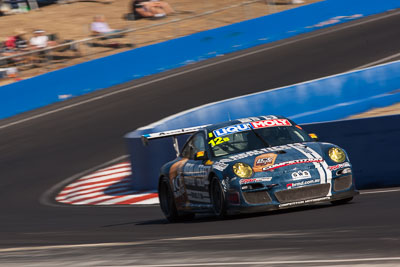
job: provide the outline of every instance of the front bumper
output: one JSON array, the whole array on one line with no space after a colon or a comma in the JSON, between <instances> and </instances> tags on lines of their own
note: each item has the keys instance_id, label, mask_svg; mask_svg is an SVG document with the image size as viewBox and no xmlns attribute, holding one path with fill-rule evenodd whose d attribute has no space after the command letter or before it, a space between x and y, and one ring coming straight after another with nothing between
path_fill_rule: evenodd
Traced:
<instances>
[{"instance_id":1,"label":"front bumper","mask_svg":"<svg viewBox=\"0 0 400 267\"><path fill-rule=\"evenodd\" d=\"M245 192L242 192L241 203L235 204L228 203L228 210L230 214L245 213L259 212L283 209L295 207L313 205L323 203L327 203L338 200L347 199L359 194L359 192L352 185L347 191L335 192L331 195L328 196L329 188L333 185L329 184L320 184L315 186L310 186L289 190L285 190L288 195L292 193L293 197L291 198L287 196L280 196L281 203L277 198L276 195L283 191L274 193L265 191L258 191L259 196L253 197L249 202L249 197L245 195ZM256 203L258 199L259 203Z\"/></svg>"}]
</instances>

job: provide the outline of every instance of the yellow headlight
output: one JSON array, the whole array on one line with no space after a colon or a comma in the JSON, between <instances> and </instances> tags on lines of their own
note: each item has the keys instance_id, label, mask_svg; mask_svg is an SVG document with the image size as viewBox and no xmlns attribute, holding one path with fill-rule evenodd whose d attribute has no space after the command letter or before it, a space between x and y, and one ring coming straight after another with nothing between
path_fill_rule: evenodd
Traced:
<instances>
[{"instance_id":1,"label":"yellow headlight","mask_svg":"<svg viewBox=\"0 0 400 267\"><path fill-rule=\"evenodd\" d=\"M233 170L236 175L241 178L248 178L252 176L253 172L252 168L248 165L244 163L240 163L240 162L233 165Z\"/></svg>"},{"instance_id":2,"label":"yellow headlight","mask_svg":"<svg viewBox=\"0 0 400 267\"><path fill-rule=\"evenodd\" d=\"M336 147L329 149L329 150L328 154L330 158L330 159L337 163L341 163L345 161L346 157L346 156L343 150L337 147Z\"/></svg>"}]
</instances>

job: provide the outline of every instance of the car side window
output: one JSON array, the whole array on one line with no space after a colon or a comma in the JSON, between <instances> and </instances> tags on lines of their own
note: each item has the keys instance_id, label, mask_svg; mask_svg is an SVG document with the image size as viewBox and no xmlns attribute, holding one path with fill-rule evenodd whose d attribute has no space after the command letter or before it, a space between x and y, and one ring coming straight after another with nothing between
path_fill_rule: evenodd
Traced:
<instances>
[{"instance_id":1,"label":"car side window","mask_svg":"<svg viewBox=\"0 0 400 267\"><path fill-rule=\"evenodd\" d=\"M181 156L184 158L189 158L190 156L190 145L189 145L191 141L190 139L190 141L186 143L181 153Z\"/></svg>"},{"instance_id":2,"label":"car side window","mask_svg":"<svg viewBox=\"0 0 400 267\"><path fill-rule=\"evenodd\" d=\"M181 155L185 158L194 159L197 152L206 150L205 140L204 139L204 135L202 132L198 132L190 139L183 149Z\"/></svg>"},{"instance_id":3,"label":"car side window","mask_svg":"<svg viewBox=\"0 0 400 267\"><path fill-rule=\"evenodd\" d=\"M190 159L194 159L197 152L204 151L206 150L206 147L204 138L204 134L202 132L198 132L193 138L193 142L192 151Z\"/></svg>"}]
</instances>

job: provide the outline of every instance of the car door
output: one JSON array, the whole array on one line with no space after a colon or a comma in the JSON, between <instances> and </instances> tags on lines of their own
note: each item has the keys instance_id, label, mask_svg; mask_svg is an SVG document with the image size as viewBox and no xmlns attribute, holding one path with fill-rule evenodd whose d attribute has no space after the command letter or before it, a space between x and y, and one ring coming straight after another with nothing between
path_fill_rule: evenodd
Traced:
<instances>
[{"instance_id":1,"label":"car door","mask_svg":"<svg viewBox=\"0 0 400 267\"><path fill-rule=\"evenodd\" d=\"M210 198L208 187L209 187L208 175L211 168L211 166L205 165L206 146L205 135L203 132L198 132L190 140L187 145L190 152L188 159L183 168L183 177L186 189L188 200L192 205L196 205L200 207L203 204L207 204L211 203Z\"/></svg>"}]
</instances>

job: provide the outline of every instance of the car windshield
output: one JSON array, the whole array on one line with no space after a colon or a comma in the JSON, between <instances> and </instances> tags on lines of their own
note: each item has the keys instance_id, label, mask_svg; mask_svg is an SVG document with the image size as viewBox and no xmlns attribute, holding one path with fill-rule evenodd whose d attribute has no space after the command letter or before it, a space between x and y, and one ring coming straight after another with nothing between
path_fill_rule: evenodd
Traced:
<instances>
[{"instance_id":1,"label":"car windshield","mask_svg":"<svg viewBox=\"0 0 400 267\"><path fill-rule=\"evenodd\" d=\"M269 146L276 146L294 143L297 143L313 141L311 137L297 125L295 126L283 126L254 129L248 127L248 129L239 132L231 133L223 133L219 137L215 130L210 132L208 135L208 143L211 151L214 157L219 157L231 154L268 147Z\"/></svg>"}]
</instances>

